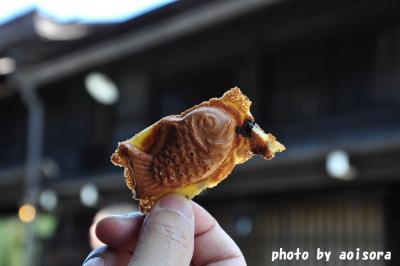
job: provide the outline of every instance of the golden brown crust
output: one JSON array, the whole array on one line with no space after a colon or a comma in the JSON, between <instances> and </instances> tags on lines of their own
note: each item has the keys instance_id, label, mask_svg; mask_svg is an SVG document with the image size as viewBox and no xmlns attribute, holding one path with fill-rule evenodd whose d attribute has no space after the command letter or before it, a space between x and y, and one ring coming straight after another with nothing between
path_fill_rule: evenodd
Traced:
<instances>
[{"instance_id":1,"label":"golden brown crust","mask_svg":"<svg viewBox=\"0 0 400 266\"><path fill-rule=\"evenodd\" d=\"M237 88L233 88L225 93L221 98L214 98L193 107L177 115L164 118L126 142L122 142L112 157L112 162L125 168L124 174L128 186L140 201L141 210L147 212L162 195L175 191L185 194L190 198L196 195L205 188L215 186L229 175L236 164L245 162L255 154L259 154L268 159L272 158L276 152L284 150L284 146L276 141L275 137L270 134L265 134L255 123L250 111L251 101Z\"/></svg>"},{"instance_id":2,"label":"golden brown crust","mask_svg":"<svg viewBox=\"0 0 400 266\"><path fill-rule=\"evenodd\" d=\"M176 124L174 134L171 134L160 152L152 153L154 157L155 180L161 182L164 187L176 187L202 180L222 162L230 150L235 133L235 127L229 115L217 109L208 107L202 107L185 115L180 123Z\"/></svg>"}]
</instances>

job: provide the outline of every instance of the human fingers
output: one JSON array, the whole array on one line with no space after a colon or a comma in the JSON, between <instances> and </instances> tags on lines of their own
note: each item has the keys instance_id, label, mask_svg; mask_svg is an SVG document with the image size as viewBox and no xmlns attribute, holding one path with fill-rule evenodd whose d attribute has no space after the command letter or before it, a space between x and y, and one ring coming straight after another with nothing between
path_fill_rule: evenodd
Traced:
<instances>
[{"instance_id":1,"label":"human fingers","mask_svg":"<svg viewBox=\"0 0 400 266\"><path fill-rule=\"evenodd\" d=\"M195 243L193 259L194 265L246 265L242 254L240 250L230 237L219 226L213 217L198 204L192 202L195 219ZM132 251L136 242L140 226L143 220L143 214L135 213L137 214L121 217L110 217L103 220L98 226L98 233L102 241L115 247L123 251ZM116 254L116 250L111 252L106 252L106 254L110 254L107 258L111 257ZM128 258L131 253L122 253L123 258ZM133 242L129 235L135 235ZM119 228L115 234L113 228ZM97 253L95 251L91 253Z\"/></svg>"},{"instance_id":2,"label":"human fingers","mask_svg":"<svg viewBox=\"0 0 400 266\"><path fill-rule=\"evenodd\" d=\"M193 257L192 262L193 265L224 266L243 266L247 264L238 246L220 226L216 221L206 210L196 203L192 203L195 219L195 240Z\"/></svg>"},{"instance_id":3,"label":"human fingers","mask_svg":"<svg viewBox=\"0 0 400 266\"><path fill-rule=\"evenodd\" d=\"M135 249L140 229L142 225L144 218L144 214L138 212L134 212L126 215L116 215L107 217L99 221L96 226L96 234L100 241L114 249L121 251L126 251L131 252Z\"/></svg>"},{"instance_id":4,"label":"human fingers","mask_svg":"<svg viewBox=\"0 0 400 266\"><path fill-rule=\"evenodd\" d=\"M117 266L126 265L128 264L130 259L131 259L132 253L130 252L124 251L120 251L107 246L103 246L98 248L97 248L91 252L84 262L82 266Z\"/></svg>"},{"instance_id":5,"label":"human fingers","mask_svg":"<svg viewBox=\"0 0 400 266\"><path fill-rule=\"evenodd\" d=\"M161 265L166 266L189 265L193 254L194 236L194 219L191 202L180 194L170 194L165 196L155 205L147 216L142 226L138 243L129 266L139 266L150 265L154 266Z\"/></svg>"}]
</instances>

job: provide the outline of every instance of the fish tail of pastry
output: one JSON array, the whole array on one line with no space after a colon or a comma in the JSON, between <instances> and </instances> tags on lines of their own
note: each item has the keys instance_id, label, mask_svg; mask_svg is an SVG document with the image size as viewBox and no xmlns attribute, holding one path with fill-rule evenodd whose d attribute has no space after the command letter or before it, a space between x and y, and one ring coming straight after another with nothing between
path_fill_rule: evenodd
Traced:
<instances>
[{"instance_id":1,"label":"fish tail of pastry","mask_svg":"<svg viewBox=\"0 0 400 266\"><path fill-rule=\"evenodd\" d=\"M119 144L118 150L118 154L125 159L127 165L126 167L131 171L127 171L126 176L127 180L134 184L133 188L134 188L136 192L136 196L141 197L145 195L149 194L149 192L154 192L154 186L156 186L158 182L155 179L154 175L153 158L151 155L147 154L140 150L130 143L125 142Z\"/></svg>"}]
</instances>

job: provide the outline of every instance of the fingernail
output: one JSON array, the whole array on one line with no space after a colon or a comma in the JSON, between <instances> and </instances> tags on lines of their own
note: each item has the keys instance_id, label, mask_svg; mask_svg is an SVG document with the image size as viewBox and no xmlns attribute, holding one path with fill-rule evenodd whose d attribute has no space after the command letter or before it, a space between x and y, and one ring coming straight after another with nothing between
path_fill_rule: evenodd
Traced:
<instances>
[{"instance_id":1,"label":"fingernail","mask_svg":"<svg viewBox=\"0 0 400 266\"><path fill-rule=\"evenodd\" d=\"M130 213L126 213L121 215L110 215L117 218L134 218L143 216L143 213L137 212L128 212Z\"/></svg>"},{"instance_id":2,"label":"fingernail","mask_svg":"<svg viewBox=\"0 0 400 266\"><path fill-rule=\"evenodd\" d=\"M103 258L99 257L95 257L93 258L92 258L87 261L82 265L84 266L105 266L105 264Z\"/></svg>"},{"instance_id":3,"label":"fingernail","mask_svg":"<svg viewBox=\"0 0 400 266\"><path fill-rule=\"evenodd\" d=\"M188 219L192 219L193 215L191 204L189 200L183 196L179 194L169 194L165 196L159 201L159 204L160 208L163 208L172 210L182 215Z\"/></svg>"}]
</instances>

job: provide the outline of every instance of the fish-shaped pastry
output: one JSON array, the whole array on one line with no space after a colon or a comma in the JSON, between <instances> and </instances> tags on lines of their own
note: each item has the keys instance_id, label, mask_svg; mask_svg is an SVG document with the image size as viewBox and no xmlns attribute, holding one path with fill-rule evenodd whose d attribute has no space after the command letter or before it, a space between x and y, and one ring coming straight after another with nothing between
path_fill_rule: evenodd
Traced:
<instances>
[{"instance_id":1,"label":"fish-shaped pastry","mask_svg":"<svg viewBox=\"0 0 400 266\"><path fill-rule=\"evenodd\" d=\"M119 143L118 147L111 159L114 164L125 168L124 175L128 186L139 201L141 211L148 212L157 200L165 194L173 192L181 193L191 199L205 189L215 186L229 175L237 163L242 163L251 158L254 154L258 154L267 159L273 158L276 152L284 151L285 147L271 134L266 134L255 122L250 112L251 101L237 87L229 90L220 98L213 98L189 109L178 115L167 116L139 133L129 140Z\"/></svg>"}]
</instances>

